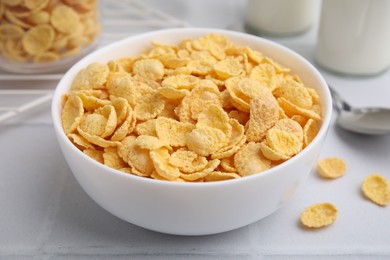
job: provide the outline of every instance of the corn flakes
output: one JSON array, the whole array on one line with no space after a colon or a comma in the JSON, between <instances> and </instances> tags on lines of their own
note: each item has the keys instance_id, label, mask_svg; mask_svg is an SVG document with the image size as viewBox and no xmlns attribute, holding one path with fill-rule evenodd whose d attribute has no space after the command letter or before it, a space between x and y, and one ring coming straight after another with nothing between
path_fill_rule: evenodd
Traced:
<instances>
[{"instance_id":1,"label":"corn flakes","mask_svg":"<svg viewBox=\"0 0 390 260\"><path fill-rule=\"evenodd\" d=\"M18 53L6 51L1 55L12 61L27 63L50 63L79 53L81 49L92 44L96 37L100 26L96 21L97 17L97 5L96 0L71 2L73 1L43 0L5 0L0 3L0 20L2 21L0 27L0 45L17 46L21 46Z\"/></svg>"},{"instance_id":2,"label":"corn flakes","mask_svg":"<svg viewBox=\"0 0 390 260\"><path fill-rule=\"evenodd\" d=\"M152 48L145 51L137 57L120 58L106 63L93 63L78 72L72 84L70 93L64 95L62 118L64 131L77 148L103 164L128 174L151 179L180 182L203 182L229 180L263 172L293 157L311 142L317 134L321 118L321 109L317 92L305 86L298 76L290 74L290 70L251 48L236 46L225 35L209 34L194 40L184 40L176 46L152 42ZM84 39L77 34L64 40L64 36L55 37L53 44L58 48L64 45L83 45ZM9 54L16 59L23 58L23 48L10 42L6 48ZM11 30L14 38L25 37L23 29L8 28L0 26L0 30ZM83 10L82 4L71 0L64 1ZM41 53L50 60L50 49ZM40 25L39 19L46 19L37 17L33 18Z\"/></svg>"}]
</instances>

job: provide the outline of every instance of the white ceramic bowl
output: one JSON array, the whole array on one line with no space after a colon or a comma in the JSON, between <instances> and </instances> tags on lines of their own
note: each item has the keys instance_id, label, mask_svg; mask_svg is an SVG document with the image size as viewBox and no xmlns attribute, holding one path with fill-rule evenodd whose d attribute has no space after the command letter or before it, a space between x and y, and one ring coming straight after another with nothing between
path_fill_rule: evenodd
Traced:
<instances>
[{"instance_id":1,"label":"white ceramic bowl","mask_svg":"<svg viewBox=\"0 0 390 260\"><path fill-rule=\"evenodd\" d=\"M288 49L275 43L252 35L216 29L186 28L156 31L131 37L107 46L92 53L81 60L68 71L57 86L52 103L52 115L56 134L63 153L74 175L84 190L102 207L114 215L133 224L152 230L165 233L185 235L201 235L218 233L235 229L259 220L274 212L290 199L297 189L301 186L313 167L318 157L326 136L330 121L332 107L330 94L325 81L317 70L307 61L299 55ZM298 74L307 85L316 89L320 96L323 115L322 125L318 134L311 144L295 157L280 165L262 173L235 180L207 183L181 183L161 181L139 177L123 173L96 162L80 151L69 141L62 129L60 116L61 110L61 97L68 92L75 75L83 68L93 62L105 62L122 57L138 55L141 51L150 46L151 40L163 43L172 44L177 44L180 40L199 37L211 32L225 34L236 44L251 47L292 69L293 73Z\"/></svg>"}]
</instances>

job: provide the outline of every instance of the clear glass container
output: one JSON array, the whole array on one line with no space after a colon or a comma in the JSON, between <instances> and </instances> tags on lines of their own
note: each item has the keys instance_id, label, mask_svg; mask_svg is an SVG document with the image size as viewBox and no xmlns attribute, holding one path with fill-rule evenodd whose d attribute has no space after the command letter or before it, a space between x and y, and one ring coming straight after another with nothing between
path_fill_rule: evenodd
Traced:
<instances>
[{"instance_id":1,"label":"clear glass container","mask_svg":"<svg viewBox=\"0 0 390 260\"><path fill-rule=\"evenodd\" d=\"M309 29L312 24L316 14L316 9L318 8L319 4L318 0L247 0L246 15L245 27L248 32L258 35L266 35L280 37L295 35L302 33Z\"/></svg>"},{"instance_id":2,"label":"clear glass container","mask_svg":"<svg viewBox=\"0 0 390 260\"><path fill-rule=\"evenodd\" d=\"M345 75L364 76L373 76L381 73L387 70L390 66L390 1L386 0L323 0L322 5L320 22L315 56L317 63L324 68L336 73Z\"/></svg>"},{"instance_id":3,"label":"clear glass container","mask_svg":"<svg viewBox=\"0 0 390 260\"><path fill-rule=\"evenodd\" d=\"M83 56L95 48L97 44L97 40L100 30L100 25L98 15L98 5L96 0L84 0L82 1L72 0L0 0L0 68L9 72L22 73L41 73L59 71L66 69Z\"/></svg>"}]
</instances>

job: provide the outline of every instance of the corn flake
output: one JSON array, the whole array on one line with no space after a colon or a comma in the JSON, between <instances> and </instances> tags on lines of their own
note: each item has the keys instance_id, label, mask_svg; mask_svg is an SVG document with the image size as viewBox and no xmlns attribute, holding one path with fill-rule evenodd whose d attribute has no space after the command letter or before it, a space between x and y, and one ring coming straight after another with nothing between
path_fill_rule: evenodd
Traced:
<instances>
[{"instance_id":1,"label":"corn flake","mask_svg":"<svg viewBox=\"0 0 390 260\"><path fill-rule=\"evenodd\" d=\"M292 117L294 115L300 115L309 118L311 118L318 121L321 120L321 116L317 113L309 109L305 109L297 106L292 103L286 99L282 97L281 97L277 99L279 105L289 117Z\"/></svg>"},{"instance_id":2,"label":"corn flake","mask_svg":"<svg viewBox=\"0 0 390 260\"><path fill-rule=\"evenodd\" d=\"M237 59L230 58L219 61L215 64L214 64L213 68L217 75L222 79L226 79L232 77L238 76L244 73L244 72L243 68L241 64Z\"/></svg>"},{"instance_id":3,"label":"corn flake","mask_svg":"<svg viewBox=\"0 0 390 260\"><path fill-rule=\"evenodd\" d=\"M306 208L303 212L300 217L302 224L310 228L318 228L326 226L332 223L336 220L338 212L337 208L332 204L330 203L319 203Z\"/></svg>"},{"instance_id":4,"label":"corn flake","mask_svg":"<svg viewBox=\"0 0 390 260\"><path fill-rule=\"evenodd\" d=\"M206 167L208 163L207 157L199 156L193 160L191 164L192 165L187 166L179 167L180 171L184 173L192 173L201 171L206 168Z\"/></svg>"},{"instance_id":5,"label":"corn flake","mask_svg":"<svg viewBox=\"0 0 390 260\"><path fill-rule=\"evenodd\" d=\"M234 155L234 165L237 170L239 175L243 177L257 173L260 173L270 168L271 162L262 155L260 147L260 143L249 142L248 144L243 145L239 151Z\"/></svg>"},{"instance_id":6,"label":"corn flake","mask_svg":"<svg viewBox=\"0 0 390 260\"><path fill-rule=\"evenodd\" d=\"M278 104L276 100L270 92L264 92L264 95L255 98L251 100L250 105L250 118L247 124L245 133L247 137L248 141L253 141L257 142L263 139L268 129L269 129L275 125L279 118L279 108Z\"/></svg>"},{"instance_id":7,"label":"corn flake","mask_svg":"<svg viewBox=\"0 0 390 260\"><path fill-rule=\"evenodd\" d=\"M149 120L155 118L163 111L165 104L165 99L158 93L153 93L145 96L140 100L137 103L134 108L134 112L137 119L143 121Z\"/></svg>"},{"instance_id":8,"label":"corn flake","mask_svg":"<svg viewBox=\"0 0 390 260\"><path fill-rule=\"evenodd\" d=\"M219 181L235 179L241 178L241 176L236 173L232 172L226 172L214 171L205 176L205 181L210 182L215 181Z\"/></svg>"},{"instance_id":9,"label":"corn flake","mask_svg":"<svg viewBox=\"0 0 390 260\"><path fill-rule=\"evenodd\" d=\"M51 47L54 40L55 35L55 31L54 30L51 26L45 24L43 25L39 25L34 27L29 30L23 35L22 42L23 47L26 52L32 55L33 55L46 51Z\"/></svg>"},{"instance_id":10,"label":"corn flake","mask_svg":"<svg viewBox=\"0 0 390 260\"><path fill-rule=\"evenodd\" d=\"M163 147L170 149L170 147L168 146L157 138L158 137L145 135L140 135L136 138L135 143L135 144L139 146L140 148L150 150L154 150Z\"/></svg>"},{"instance_id":11,"label":"corn flake","mask_svg":"<svg viewBox=\"0 0 390 260\"><path fill-rule=\"evenodd\" d=\"M138 144L137 146L136 138L131 138L122 143L124 146L124 142L127 146L124 150L120 151L120 154L123 159L132 167L145 175L150 176L154 170L154 166L151 158L149 154L149 150L147 149L141 148ZM127 154L127 158L123 158L126 154Z\"/></svg>"},{"instance_id":12,"label":"corn flake","mask_svg":"<svg viewBox=\"0 0 390 260\"><path fill-rule=\"evenodd\" d=\"M172 153L169 159L169 163L174 166L179 167L191 167L193 162L198 156L195 152L187 150L181 149L183 150L177 150L176 152Z\"/></svg>"},{"instance_id":13,"label":"corn flake","mask_svg":"<svg viewBox=\"0 0 390 260\"><path fill-rule=\"evenodd\" d=\"M187 146L186 138L186 134L190 133L195 127L193 124L180 122L173 119L163 117L159 117L156 121L155 126L156 133L159 139L163 142L171 146L177 147L178 146Z\"/></svg>"},{"instance_id":14,"label":"corn flake","mask_svg":"<svg viewBox=\"0 0 390 260\"><path fill-rule=\"evenodd\" d=\"M313 103L313 99L308 90L303 84L295 81L289 81L274 90L273 93L276 97L282 97L289 101L293 104L299 107L308 109L312 107Z\"/></svg>"},{"instance_id":15,"label":"corn flake","mask_svg":"<svg viewBox=\"0 0 390 260\"><path fill-rule=\"evenodd\" d=\"M319 130L316 121L310 118L306 123L303 128L303 137L304 145L305 147L310 144L315 137L318 133Z\"/></svg>"},{"instance_id":16,"label":"corn flake","mask_svg":"<svg viewBox=\"0 0 390 260\"><path fill-rule=\"evenodd\" d=\"M202 156L207 156L212 154L216 152L225 145L226 145L228 141L228 137L219 129L211 127L205 126L201 126L203 127L198 127L185 135L185 140L188 147L191 150Z\"/></svg>"},{"instance_id":17,"label":"corn flake","mask_svg":"<svg viewBox=\"0 0 390 260\"><path fill-rule=\"evenodd\" d=\"M162 87L168 87L178 89L182 89L191 90L198 84L200 80L199 78L192 75L188 75L178 74L180 75L166 77L162 82Z\"/></svg>"},{"instance_id":18,"label":"corn flake","mask_svg":"<svg viewBox=\"0 0 390 260\"><path fill-rule=\"evenodd\" d=\"M222 109L222 107L214 105L210 105L206 110L199 114L198 119L196 126L198 127L207 126L216 128L222 131L226 136L230 136L232 132L232 127L230 123L228 114Z\"/></svg>"},{"instance_id":19,"label":"corn flake","mask_svg":"<svg viewBox=\"0 0 390 260\"><path fill-rule=\"evenodd\" d=\"M71 8L65 5L58 5L52 10L50 20L55 29L63 33L68 34L74 33L74 32L79 30L80 26L80 19L78 14Z\"/></svg>"},{"instance_id":20,"label":"corn flake","mask_svg":"<svg viewBox=\"0 0 390 260\"><path fill-rule=\"evenodd\" d=\"M287 156L292 156L296 154L302 150L303 143L297 136L292 133L273 128L268 131L266 135L266 141L270 148L271 148L277 152L281 153Z\"/></svg>"},{"instance_id":21,"label":"corn flake","mask_svg":"<svg viewBox=\"0 0 390 260\"><path fill-rule=\"evenodd\" d=\"M106 83L109 73L109 69L107 65L98 63L93 63L89 65L88 64L87 68L81 70L76 76L73 82L72 87L73 90L90 89L99 89L104 87L102 86Z\"/></svg>"},{"instance_id":22,"label":"corn flake","mask_svg":"<svg viewBox=\"0 0 390 260\"><path fill-rule=\"evenodd\" d=\"M154 80L158 81L162 79L164 75L164 66L159 60L153 59L142 59L135 62L134 61L133 68L133 73L143 78Z\"/></svg>"},{"instance_id":23,"label":"corn flake","mask_svg":"<svg viewBox=\"0 0 390 260\"><path fill-rule=\"evenodd\" d=\"M115 147L108 147L104 149L103 157L104 163L104 164L110 167L115 169L119 169L123 168L127 166L127 164L118 154L117 148Z\"/></svg>"},{"instance_id":24,"label":"corn flake","mask_svg":"<svg viewBox=\"0 0 390 260\"><path fill-rule=\"evenodd\" d=\"M340 177L344 175L346 171L346 165L345 161L340 158L335 157L331 157L329 158L323 159L318 162L317 167L318 172L321 177L332 179Z\"/></svg>"},{"instance_id":25,"label":"corn flake","mask_svg":"<svg viewBox=\"0 0 390 260\"><path fill-rule=\"evenodd\" d=\"M109 141L104 139L99 136L94 135L90 134L89 133L84 131L79 127L77 127L77 132L89 142L101 147L105 147L116 146L120 145L122 143L115 141Z\"/></svg>"},{"instance_id":26,"label":"corn flake","mask_svg":"<svg viewBox=\"0 0 390 260\"><path fill-rule=\"evenodd\" d=\"M268 145L266 141L264 141L260 143L260 148L262 153L264 157L272 161L276 161L285 160L289 159L291 156L285 154L277 151L273 149Z\"/></svg>"},{"instance_id":27,"label":"corn flake","mask_svg":"<svg viewBox=\"0 0 390 260\"><path fill-rule=\"evenodd\" d=\"M78 126L84 113L83 105L82 101L79 96L74 95L70 95L65 103L61 116L62 121L62 125L65 133L68 134L74 132Z\"/></svg>"},{"instance_id":28,"label":"corn flake","mask_svg":"<svg viewBox=\"0 0 390 260\"><path fill-rule=\"evenodd\" d=\"M74 133L71 133L66 136L70 139L71 139L74 144L83 149L93 149L94 147L93 145L89 143L86 139L79 135Z\"/></svg>"},{"instance_id":29,"label":"corn flake","mask_svg":"<svg viewBox=\"0 0 390 260\"><path fill-rule=\"evenodd\" d=\"M278 87L281 82L282 82L282 78L277 75L274 66L271 65L266 63L262 63L252 69L249 77L250 79L258 82L269 89L271 91Z\"/></svg>"},{"instance_id":30,"label":"corn flake","mask_svg":"<svg viewBox=\"0 0 390 260\"><path fill-rule=\"evenodd\" d=\"M156 119L152 119L144 122L141 122L135 126L135 131L137 135L142 135L157 136L156 129Z\"/></svg>"},{"instance_id":31,"label":"corn flake","mask_svg":"<svg viewBox=\"0 0 390 260\"><path fill-rule=\"evenodd\" d=\"M100 163L104 164L103 151L97 150L93 148L90 148L83 150L83 153L87 155L94 160Z\"/></svg>"},{"instance_id":32,"label":"corn flake","mask_svg":"<svg viewBox=\"0 0 390 260\"><path fill-rule=\"evenodd\" d=\"M365 178L365 180L364 180L361 188L363 193L368 199L377 204L381 206L385 206L390 203L390 184L386 178L379 174L372 174Z\"/></svg>"},{"instance_id":33,"label":"corn flake","mask_svg":"<svg viewBox=\"0 0 390 260\"><path fill-rule=\"evenodd\" d=\"M164 178L170 180L174 180L178 178L181 174L178 168L171 165L169 162L170 155L168 149L164 148L160 148L149 152L152 160L155 167L157 173Z\"/></svg>"},{"instance_id":34,"label":"corn flake","mask_svg":"<svg viewBox=\"0 0 390 260\"><path fill-rule=\"evenodd\" d=\"M221 159L221 163L220 164L223 169L228 172L233 172L233 173L237 172L237 170L234 165L234 157L232 156L230 157L229 157Z\"/></svg>"},{"instance_id":35,"label":"corn flake","mask_svg":"<svg viewBox=\"0 0 390 260\"><path fill-rule=\"evenodd\" d=\"M0 27L0 39L2 40L15 39L19 39L23 37L24 33L23 29L20 27L16 25L12 24L1 24Z\"/></svg>"}]
</instances>

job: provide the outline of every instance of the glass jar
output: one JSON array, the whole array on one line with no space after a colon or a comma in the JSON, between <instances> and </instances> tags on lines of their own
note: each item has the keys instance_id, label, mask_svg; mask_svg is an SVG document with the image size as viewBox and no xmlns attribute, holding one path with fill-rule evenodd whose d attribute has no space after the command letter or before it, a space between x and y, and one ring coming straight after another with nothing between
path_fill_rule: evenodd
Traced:
<instances>
[{"instance_id":1,"label":"glass jar","mask_svg":"<svg viewBox=\"0 0 390 260\"><path fill-rule=\"evenodd\" d=\"M96 39L100 31L100 25L98 21L98 9L96 0L84 0L82 1L74 0L0 0L0 67L4 70L19 73L40 73L58 71L63 70L69 67L76 61L96 47L97 43Z\"/></svg>"},{"instance_id":2,"label":"glass jar","mask_svg":"<svg viewBox=\"0 0 390 260\"><path fill-rule=\"evenodd\" d=\"M386 0L323 0L322 5L321 14L316 51L316 62L324 68L339 74L359 76L371 76L379 74L387 70L390 66L390 1Z\"/></svg>"},{"instance_id":3,"label":"glass jar","mask_svg":"<svg viewBox=\"0 0 390 260\"><path fill-rule=\"evenodd\" d=\"M266 35L279 37L295 35L302 33L309 29L312 24L316 14L316 9L318 8L319 4L318 0L248 0L246 8L246 21L245 28L251 33L258 35Z\"/></svg>"}]
</instances>

